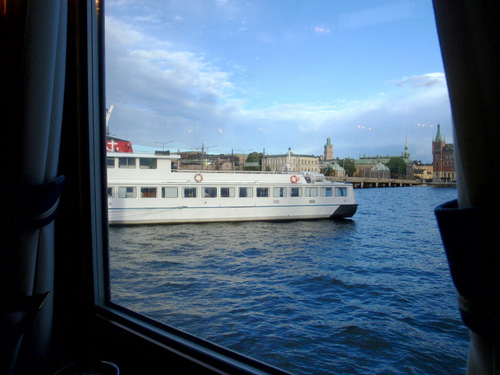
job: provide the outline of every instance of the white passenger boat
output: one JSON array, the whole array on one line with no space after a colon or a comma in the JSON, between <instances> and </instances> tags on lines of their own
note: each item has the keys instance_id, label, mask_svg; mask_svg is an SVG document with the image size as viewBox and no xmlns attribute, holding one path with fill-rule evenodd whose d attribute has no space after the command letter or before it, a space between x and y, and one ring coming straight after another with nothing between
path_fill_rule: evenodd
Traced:
<instances>
[{"instance_id":1,"label":"white passenger boat","mask_svg":"<svg viewBox=\"0 0 500 375\"><path fill-rule=\"evenodd\" d=\"M357 209L352 184L328 182L322 174L311 172L287 173L233 171L188 171L173 169L172 165L179 159L180 155L161 155L118 153L108 153L107 161L108 183L108 212L110 224L140 224L239 221L288 220L341 218L352 217Z\"/></svg>"}]
</instances>

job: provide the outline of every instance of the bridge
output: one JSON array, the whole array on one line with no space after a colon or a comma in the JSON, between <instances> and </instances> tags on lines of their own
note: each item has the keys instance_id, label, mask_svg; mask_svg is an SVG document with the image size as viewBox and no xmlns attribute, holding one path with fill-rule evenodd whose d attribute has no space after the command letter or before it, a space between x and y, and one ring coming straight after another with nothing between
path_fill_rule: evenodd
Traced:
<instances>
[{"instance_id":1,"label":"bridge","mask_svg":"<svg viewBox=\"0 0 500 375\"><path fill-rule=\"evenodd\" d=\"M388 187L416 186L424 184L420 181L413 180L395 179L372 178L360 177L348 177L344 178L330 177L326 177L326 179L331 181L338 182L347 182L352 183L354 188L365 188Z\"/></svg>"}]
</instances>

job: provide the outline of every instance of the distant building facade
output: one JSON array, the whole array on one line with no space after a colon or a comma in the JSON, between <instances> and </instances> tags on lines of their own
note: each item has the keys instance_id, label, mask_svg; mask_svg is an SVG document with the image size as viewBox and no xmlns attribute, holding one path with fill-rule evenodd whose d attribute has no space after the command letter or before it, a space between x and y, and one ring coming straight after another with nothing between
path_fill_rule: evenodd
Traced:
<instances>
[{"instance_id":1,"label":"distant building facade","mask_svg":"<svg viewBox=\"0 0 500 375\"><path fill-rule=\"evenodd\" d=\"M432 182L456 182L456 177L455 167L454 146L453 144L447 144L445 139L442 137L439 123L436 137L432 142L433 166L433 175Z\"/></svg>"},{"instance_id":2,"label":"distant building facade","mask_svg":"<svg viewBox=\"0 0 500 375\"><path fill-rule=\"evenodd\" d=\"M266 170L278 172L283 171L290 171L294 172L303 171L320 172L319 157L313 155L309 155L295 154L291 152L291 149L289 149L288 153L284 154L274 155L265 155L265 166Z\"/></svg>"},{"instance_id":3,"label":"distant building facade","mask_svg":"<svg viewBox=\"0 0 500 375\"><path fill-rule=\"evenodd\" d=\"M234 155L215 155L192 151L182 152L179 151L176 153L182 157L178 162L179 166L178 168L184 170L235 170L239 169L239 166L244 164L247 155L236 154Z\"/></svg>"},{"instance_id":4,"label":"distant building facade","mask_svg":"<svg viewBox=\"0 0 500 375\"><path fill-rule=\"evenodd\" d=\"M415 163L414 163L412 167L413 171L413 177L422 181L431 181L433 178L433 164L423 164L419 161Z\"/></svg>"},{"instance_id":5,"label":"distant building facade","mask_svg":"<svg viewBox=\"0 0 500 375\"><path fill-rule=\"evenodd\" d=\"M372 168L380 164L386 165L392 158L402 158L407 165L407 173L408 175L408 170L411 163L411 158L409 149L408 144L408 137L406 134L405 145L404 150L401 155L391 156L392 155L380 156L360 156L360 158L354 160L356 170L353 175L355 177L370 177ZM379 167L379 172L383 168Z\"/></svg>"}]
</instances>

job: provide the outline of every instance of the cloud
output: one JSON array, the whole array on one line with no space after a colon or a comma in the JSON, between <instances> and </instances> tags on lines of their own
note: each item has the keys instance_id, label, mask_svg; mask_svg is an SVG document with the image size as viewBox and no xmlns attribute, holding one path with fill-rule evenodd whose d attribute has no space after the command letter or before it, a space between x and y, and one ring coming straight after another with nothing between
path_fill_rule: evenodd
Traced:
<instances>
[{"instance_id":1,"label":"cloud","mask_svg":"<svg viewBox=\"0 0 500 375\"><path fill-rule=\"evenodd\" d=\"M129 139L134 143L154 146L156 142L171 142L169 146L175 149L192 149L201 145L201 136L207 144L216 143L220 152L229 152L233 149L264 149L270 153L284 153L290 145L294 152L321 155L327 137L331 135L336 157L357 157L361 154L373 155L394 154L398 155L403 151L406 131L408 132L410 150L413 158L428 161L435 129L416 125L442 123L442 130L451 142L451 118L444 74L437 72L398 78L388 82L381 82L385 92L360 100L350 100L340 97L324 103L309 102L287 103L250 107L249 98L237 96L249 90L239 86L231 71L223 69L203 55L180 48L171 42L150 37L137 28L108 17L106 21L107 71L107 93L108 105L116 105L109 123L112 132L117 137Z\"/></svg>"},{"instance_id":2,"label":"cloud","mask_svg":"<svg viewBox=\"0 0 500 375\"><path fill-rule=\"evenodd\" d=\"M329 28L320 26L316 26L314 29L315 32L319 34L330 34L331 32L331 30Z\"/></svg>"},{"instance_id":3,"label":"cloud","mask_svg":"<svg viewBox=\"0 0 500 375\"><path fill-rule=\"evenodd\" d=\"M184 116L196 118L196 108L204 107L215 111L218 101L230 96L233 86L230 80L231 73L222 71L205 60L204 56L195 54L191 52L175 50L170 43L148 37L127 25L116 21L111 18L106 19L107 24L106 43L110 51L107 55L107 72L108 80L107 95L112 102L119 102L126 105L137 104L148 107L153 111L165 114L172 113L175 108L184 110Z\"/></svg>"},{"instance_id":4,"label":"cloud","mask_svg":"<svg viewBox=\"0 0 500 375\"><path fill-rule=\"evenodd\" d=\"M420 75L408 77L404 77L404 78L394 82L399 86L409 86L417 88L422 87L429 87L446 84L446 78L444 73L438 73L431 73Z\"/></svg>"}]
</instances>

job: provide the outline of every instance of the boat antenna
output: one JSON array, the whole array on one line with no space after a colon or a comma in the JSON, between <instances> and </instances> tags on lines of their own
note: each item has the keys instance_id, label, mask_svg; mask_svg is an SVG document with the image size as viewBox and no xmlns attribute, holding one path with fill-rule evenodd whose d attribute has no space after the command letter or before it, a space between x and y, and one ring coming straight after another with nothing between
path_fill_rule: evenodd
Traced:
<instances>
[{"instance_id":1,"label":"boat antenna","mask_svg":"<svg viewBox=\"0 0 500 375\"><path fill-rule=\"evenodd\" d=\"M106 109L106 134L107 136L111 136L110 130L108 124L112 111L114 107L114 105L111 105L109 109Z\"/></svg>"}]
</instances>

